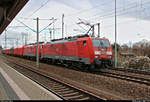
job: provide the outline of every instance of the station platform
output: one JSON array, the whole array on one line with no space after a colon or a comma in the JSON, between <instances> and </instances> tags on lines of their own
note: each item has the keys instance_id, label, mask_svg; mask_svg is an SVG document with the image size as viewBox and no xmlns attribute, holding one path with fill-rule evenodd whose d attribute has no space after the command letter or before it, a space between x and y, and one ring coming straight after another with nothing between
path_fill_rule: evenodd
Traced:
<instances>
[{"instance_id":1,"label":"station platform","mask_svg":"<svg viewBox=\"0 0 150 102\"><path fill-rule=\"evenodd\" d=\"M36 83L31 80L18 72L6 64L4 62L1 56L0 57L0 100L63 100L61 99L54 94L50 92Z\"/></svg>"}]
</instances>

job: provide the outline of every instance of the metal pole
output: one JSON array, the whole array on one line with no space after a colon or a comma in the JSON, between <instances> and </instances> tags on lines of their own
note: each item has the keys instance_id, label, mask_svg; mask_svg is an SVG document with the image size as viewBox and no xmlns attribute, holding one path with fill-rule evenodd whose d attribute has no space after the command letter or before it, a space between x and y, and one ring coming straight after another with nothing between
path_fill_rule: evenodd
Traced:
<instances>
[{"instance_id":1,"label":"metal pole","mask_svg":"<svg viewBox=\"0 0 150 102\"><path fill-rule=\"evenodd\" d=\"M65 26L65 36L67 36L67 23Z\"/></svg>"},{"instance_id":2,"label":"metal pole","mask_svg":"<svg viewBox=\"0 0 150 102\"><path fill-rule=\"evenodd\" d=\"M94 29L95 31L94 26L93 24L92 29L93 27L92 32L92 37L96 36L94 34Z\"/></svg>"},{"instance_id":3,"label":"metal pole","mask_svg":"<svg viewBox=\"0 0 150 102\"><path fill-rule=\"evenodd\" d=\"M6 50L7 46L6 42L7 43L6 39L7 41L6 32L6 28L5 30L5 48ZM6 52L5 55L6 57Z\"/></svg>"},{"instance_id":4,"label":"metal pole","mask_svg":"<svg viewBox=\"0 0 150 102\"><path fill-rule=\"evenodd\" d=\"M54 21L53 24L53 39L55 39L55 32L54 27L55 29ZM54 19L54 18L53 17L53 19Z\"/></svg>"},{"instance_id":5,"label":"metal pole","mask_svg":"<svg viewBox=\"0 0 150 102\"><path fill-rule=\"evenodd\" d=\"M46 43L46 32L44 36L45 41Z\"/></svg>"},{"instance_id":6,"label":"metal pole","mask_svg":"<svg viewBox=\"0 0 150 102\"><path fill-rule=\"evenodd\" d=\"M5 50L7 47L7 40L6 29L5 30Z\"/></svg>"},{"instance_id":7,"label":"metal pole","mask_svg":"<svg viewBox=\"0 0 150 102\"><path fill-rule=\"evenodd\" d=\"M39 68L39 18L37 18L37 47L36 60L36 66L38 70Z\"/></svg>"},{"instance_id":8,"label":"metal pole","mask_svg":"<svg viewBox=\"0 0 150 102\"><path fill-rule=\"evenodd\" d=\"M115 67L117 67L117 23L116 10L116 0L115 1Z\"/></svg>"},{"instance_id":9,"label":"metal pole","mask_svg":"<svg viewBox=\"0 0 150 102\"><path fill-rule=\"evenodd\" d=\"M26 35L25 44L29 43L28 42L29 30Z\"/></svg>"},{"instance_id":10,"label":"metal pole","mask_svg":"<svg viewBox=\"0 0 150 102\"><path fill-rule=\"evenodd\" d=\"M64 38L64 13L62 16L62 38Z\"/></svg>"},{"instance_id":11,"label":"metal pole","mask_svg":"<svg viewBox=\"0 0 150 102\"><path fill-rule=\"evenodd\" d=\"M22 33L22 45L24 45L24 41L23 36L24 38L24 33L22 31L21 35Z\"/></svg>"},{"instance_id":12,"label":"metal pole","mask_svg":"<svg viewBox=\"0 0 150 102\"><path fill-rule=\"evenodd\" d=\"M16 45L18 48L18 37L16 41Z\"/></svg>"},{"instance_id":13,"label":"metal pole","mask_svg":"<svg viewBox=\"0 0 150 102\"><path fill-rule=\"evenodd\" d=\"M15 46L15 41L13 39L13 49Z\"/></svg>"},{"instance_id":14,"label":"metal pole","mask_svg":"<svg viewBox=\"0 0 150 102\"><path fill-rule=\"evenodd\" d=\"M98 37L100 37L100 23L98 23Z\"/></svg>"},{"instance_id":15,"label":"metal pole","mask_svg":"<svg viewBox=\"0 0 150 102\"><path fill-rule=\"evenodd\" d=\"M50 28L49 30L50 36L50 42L52 38L52 33Z\"/></svg>"},{"instance_id":16,"label":"metal pole","mask_svg":"<svg viewBox=\"0 0 150 102\"><path fill-rule=\"evenodd\" d=\"M27 34L25 34L25 46L27 43Z\"/></svg>"}]
</instances>

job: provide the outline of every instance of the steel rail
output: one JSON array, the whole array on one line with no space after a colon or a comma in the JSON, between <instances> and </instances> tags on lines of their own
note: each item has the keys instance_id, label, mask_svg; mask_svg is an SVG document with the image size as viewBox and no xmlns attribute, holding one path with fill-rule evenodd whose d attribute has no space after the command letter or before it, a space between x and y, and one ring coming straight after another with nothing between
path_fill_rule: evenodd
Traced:
<instances>
[{"instance_id":1,"label":"steel rail","mask_svg":"<svg viewBox=\"0 0 150 102\"><path fill-rule=\"evenodd\" d=\"M115 73L113 73L105 71L106 72L100 72L99 75L101 75L105 76L119 79L124 80L125 80L138 83L140 84L144 84L150 86L150 79L148 79L137 77L126 75Z\"/></svg>"},{"instance_id":2,"label":"steel rail","mask_svg":"<svg viewBox=\"0 0 150 102\"><path fill-rule=\"evenodd\" d=\"M150 75L150 71L142 70L135 69L129 68L121 68L117 67L119 68L110 68L108 69L121 71L134 73L141 74Z\"/></svg>"}]
</instances>

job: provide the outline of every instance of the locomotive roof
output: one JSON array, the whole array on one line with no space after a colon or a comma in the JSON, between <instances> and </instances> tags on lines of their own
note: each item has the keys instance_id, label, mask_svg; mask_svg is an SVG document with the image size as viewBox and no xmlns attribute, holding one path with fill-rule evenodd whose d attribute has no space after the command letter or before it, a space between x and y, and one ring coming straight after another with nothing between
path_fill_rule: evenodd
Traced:
<instances>
[{"instance_id":1,"label":"locomotive roof","mask_svg":"<svg viewBox=\"0 0 150 102\"><path fill-rule=\"evenodd\" d=\"M76 38L66 39L58 40L50 42L45 43L48 44L54 44L61 43L72 42L82 40L92 39L105 40L109 40L105 38L89 37L79 37L81 38Z\"/></svg>"},{"instance_id":2,"label":"locomotive roof","mask_svg":"<svg viewBox=\"0 0 150 102\"><path fill-rule=\"evenodd\" d=\"M91 37L87 34L85 34L83 35L70 36L65 38L55 39L51 40L51 42L47 42L47 44L51 44L60 43L70 42L79 40L84 39L85 39L85 40L89 38L94 39L100 39L109 40L105 38Z\"/></svg>"},{"instance_id":3,"label":"locomotive roof","mask_svg":"<svg viewBox=\"0 0 150 102\"><path fill-rule=\"evenodd\" d=\"M24 45L24 47L28 47L35 46L38 44L36 43L29 43L31 44ZM41 44L44 44L44 42L39 42L39 46Z\"/></svg>"}]
</instances>

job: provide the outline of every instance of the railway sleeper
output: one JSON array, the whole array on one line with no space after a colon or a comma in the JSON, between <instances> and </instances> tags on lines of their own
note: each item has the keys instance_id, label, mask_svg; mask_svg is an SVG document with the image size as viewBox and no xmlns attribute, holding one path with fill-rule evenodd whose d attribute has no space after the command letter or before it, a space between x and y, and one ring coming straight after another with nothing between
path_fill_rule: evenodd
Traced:
<instances>
[{"instance_id":1,"label":"railway sleeper","mask_svg":"<svg viewBox=\"0 0 150 102\"><path fill-rule=\"evenodd\" d=\"M69 91L58 92L56 93L65 94L76 92L73 90L67 90Z\"/></svg>"},{"instance_id":2,"label":"railway sleeper","mask_svg":"<svg viewBox=\"0 0 150 102\"><path fill-rule=\"evenodd\" d=\"M76 100L89 100L91 98L89 97L85 97L81 98Z\"/></svg>"},{"instance_id":3,"label":"railway sleeper","mask_svg":"<svg viewBox=\"0 0 150 102\"><path fill-rule=\"evenodd\" d=\"M55 86L63 86L63 85L56 83L52 82L48 85Z\"/></svg>"},{"instance_id":4,"label":"railway sleeper","mask_svg":"<svg viewBox=\"0 0 150 102\"><path fill-rule=\"evenodd\" d=\"M53 81L51 81L51 85L58 85L58 83Z\"/></svg>"},{"instance_id":5,"label":"railway sleeper","mask_svg":"<svg viewBox=\"0 0 150 102\"><path fill-rule=\"evenodd\" d=\"M72 90L70 88L66 88L64 89L55 89L56 92L60 92Z\"/></svg>"},{"instance_id":6,"label":"railway sleeper","mask_svg":"<svg viewBox=\"0 0 150 102\"><path fill-rule=\"evenodd\" d=\"M54 88L65 87L62 85L54 85L56 84L52 85L51 84L52 88Z\"/></svg>"},{"instance_id":7,"label":"railway sleeper","mask_svg":"<svg viewBox=\"0 0 150 102\"><path fill-rule=\"evenodd\" d=\"M84 96L82 95L84 94L77 94L79 95L70 96L66 96L65 98L74 100L79 99Z\"/></svg>"},{"instance_id":8,"label":"railway sleeper","mask_svg":"<svg viewBox=\"0 0 150 102\"><path fill-rule=\"evenodd\" d=\"M55 90L66 89L66 87L64 86L62 87L51 87Z\"/></svg>"},{"instance_id":9,"label":"railway sleeper","mask_svg":"<svg viewBox=\"0 0 150 102\"><path fill-rule=\"evenodd\" d=\"M90 98L90 96L83 95L77 99L75 100L89 100Z\"/></svg>"},{"instance_id":10,"label":"railway sleeper","mask_svg":"<svg viewBox=\"0 0 150 102\"><path fill-rule=\"evenodd\" d=\"M78 92L72 92L74 93L69 93L63 94L63 97L66 97L76 95L80 93Z\"/></svg>"}]
</instances>

